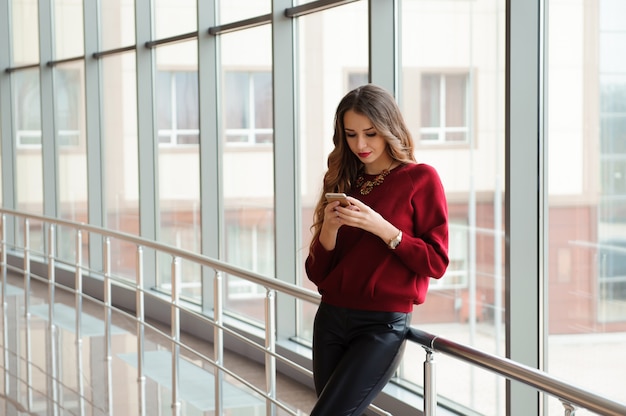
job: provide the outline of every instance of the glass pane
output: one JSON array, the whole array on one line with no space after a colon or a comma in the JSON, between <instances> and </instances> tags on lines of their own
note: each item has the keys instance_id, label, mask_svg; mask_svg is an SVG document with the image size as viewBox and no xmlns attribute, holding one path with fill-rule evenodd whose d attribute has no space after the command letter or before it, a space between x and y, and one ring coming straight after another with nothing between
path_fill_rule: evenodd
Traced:
<instances>
[{"instance_id":1,"label":"glass pane","mask_svg":"<svg viewBox=\"0 0 626 416\"><path fill-rule=\"evenodd\" d=\"M43 214L43 188L41 139L40 92L39 69L31 69L17 72L13 74L14 110L16 125L16 190L17 196L16 209L37 214Z\"/></svg>"},{"instance_id":2,"label":"glass pane","mask_svg":"<svg viewBox=\"0 0 626 416\"><path fill-rule=\"evenodd\" d=\"M169 113L171 139L170 146L159 146L158 175L160 221L158 234L160 242L195 252L201 252L200 231L200 174L198 137L199 117L197 59L197 42L194 40L160 47L156 50L157 72L159 76L155 91L160 113L162 108L169 107ZM201 268L187 262L181 262L182 296L199 303L201 294ZM171 257L159 260L159 273L157 277L157 285L168 292L171 287ZM180 146L189 143L191 138L195 138L195 146ZM166 107L160 104L165 100L171 101Z\"/></svg>"},{"instance_id":3,"label":"glass pane","mask_svg":"<svg viewBox=\"0 0 626 416\"><path fill-rule=\"evenodd\" d=\"M421 123L423 127L441 127L440 114L440 94L441 76L426 74L421 76Z\"/></svg>"},{"instance_id":4,"label":"glass pane","mask_svg":"<svg viewBox=\"0 0 626 416\"><path fill-rule=\"evenodd\" d=\"M54 0L52 9L54 16L55 48L54 59L60 59L82 56L84 52L83 4L83 0Z\"/></svg>"},{"instance_id":5,"label":"glass pane","mask_svg":"<svg viewBox=\"0 0 626 416\"><path fill-rule=\"evenodd\" d=\"M301 140L301 151L299 163L301 167L302 233L302 261L306 260L312 235L310 231L315 207L321 195L323 177L327 169L327 156L333 148L333 131L335 111L342 97L357 83L361 84L366 78L369 71L368 56L368 2L355 2L316 13L306 15L298 19L299 46L299 72L298 76L301 111L298 116L299 132ZM313 318L317 307L309 303L300 302L298 329L298 337L311 343ZM300 284L316 292L316 288L307 278L303 265ZM346 72L346 68L356 75L352 79Z\"/></svg>"},{"instance_id":6,"label":"glass pane","mask_svg":"<svg viewBox=\"0 0 626 416\"><path fill-rule=\"evenodd\" d=\"M253 88L255 124L255 128L272 128L273 124L273 109L272 105L273 101L272 94L272 78L270 72L253 73Z\"/></svg>"},{"instance_id":7,"label":"glass pane","mask_svg":"<svg viewBox=\"0 0 626 416\"><path fill-rule=\"evenodd\" d=\"M196 8L197 0L154 0L154 23L156 39L160 39L187 33L193 32L197 30L197 12Z\"/></svg>"},{"instance_id":8,"label":"glass pane","mask_svg":"<svg viewBox=\"0 0 626 416\"><path fill-rule=\"evenodd\" d=\"M17 66L35 63L39 62L39 34L38 11L38 2L31 0L11 0L12 22L12 65Z\"/></svg>"},{"instance_id":9,"label":"glass pane","mask_svg":"<svg viewBox=\"0 0 626 416\"><path fill-rule=\"evenodd\" d=\"M175 96L176 110L176 125L178 129L191 129L198 130L199 126L199 112L198 79L197 70L195 71L176 71L175 84L176 92Z\"/></svg>"},{"instance_id":10,"label":"glass pane","mask_svg":"<svg viewBox=\"0 0 626 416\"><path fill-rule=\"evenodd\" d=\"M135 235L139 234L138 179L137 126L136 67L134 52L108 56L102 59L102 114L103 166L105 181L105 227ZM123 245L113 239L111 248L112 268L115 275L126 277L134 281L136 262L135 256L136 248Z\"/></svg>"},{"instance_id":11,"label":"glass pane","mask_svg":"<svg viewBox=\"0 0 626 416\"><path fill-rule=\"evenodd\" d=\"M59 217L71 221L88 223L87 181L85 121L85 109L83 93L84 87L84 70L83 61L56 66L54 73L55 123L57 142L58 164L58 181ZM57 244L60 257L68 261L75 261L75 254L74 233L69 230L59 229L57 233L59 240L66 244Z\"/></svg>"},{"instance_id":12,"label":"glass pane","mask_svg":"<svg viewBox=\"0 0 626 416\"><path fill-rule=\"evenodd\" d=\"M219 20L219 24L223 24L230 23L258 16L269 14L271 11L271 0L222 0L219 7L220 13Z\"/></svg>"},{"instance_id":13,"label":"glass pane","mask_svg":"<svg viewBox=\"0 0 626 416\"><path fill-rule=\"evenodd\" d=\"M444 277L432 282L425 303L415 307L412 323L421 329L474 347L485 352L503 356L505 352L504 293L504 224L502 215L504 186L504 107L505 65L504 56L505 0L483 0L477 2L402 0L401 9L402 100L401 107L414 137L419 137L416 150L417 159L436 168L442 178L448 198L450 231L449 250L450 264ZM438 368L438 379L445 379L447 383L438 383L437 389L442 401L454 401L478 413L492 415L505 414L505 383L494 375L455 363ZM406 353L399 377L419 385L423 384L415 358ZM481 138L473 146L433 147L432 142L469 142L469 133ZM472 89L467 84L470 70L481 75ZM472 132L468 131L467 114L479 114ZM425 357L423 351L418 356L422 362ZM475 96L466 97L470 90Z\"/></svg>"},{"instance_id":14,"label":"glass pane","mask_svg":"<svg viewBox=\"0 0 626 416\"><path fill-rule=\"evenodd\" d=\"M256 146L255 135L258 131L254 124L257 120L256 113L267 114L267 106L272 107L271 93L267 98L267 79L272 67L271 26L261 26L254 28L222 35L221 59L223 79L222 100L226 109L223 124L225 139L228 143L240 139L248 146L245 152L238 151L240 146L225 145L223 157L224 222L226 232L225 247L225 261L254 272L271 277L275 277L274 228L274 204L273 145ZM262 324L264 315L264 289L228 275L225 280L226 311ZM255 97L260 90L262 97ZM271 122L267 127L272 129Z\"/></svg>"},{"instance_id":15,"label":"glass pane","mask_svg":"<svg viewBox=\"0 0 626 416\"><path fill-rule=\"evenodd\" d=\"M229 71L225 73L225 84L224 88L228 93L224 94L225 108L225 125L227 130L234 129L241 129L246 128L249 124L249 112L250 106L249 102L250 94L249 92L250 86L249 78L250 74L246 71Z\"/></svg>"},{"instance_id":16,"label":"glass pane","mask_svg":"<svg viewBox=\"0 0 626 416\"><path fill-rule=\"evenodd\" d=\"M446 75L445 79L446 91L445 103L446 105L446 127L467 127L466 112L466 94L467 76L463 74L464 75Z\"/></svg>"},{"instance_id":17,"label":"glass pane","mask_svg":"<svg viewBox=\"0 0 626 416\"><path fill-rule=\"evenodd\" d=\"M117 0L115 1L103 1L99 2L101 12L100 13L101 23L100 27L101 35L101 49L107 50L131 45L135 43L135 0Z\"/></svg>"},{"instance_id":18,"label":"glass pane","mask_svg":"<svg viewBox=\"0 0 626 416\"><path fill-rule=\"evenodd\" d=\"M157 126L159 130L172 130L174 117L172 113L174 106L174 101L172 95L174 88L173 72L169 71L157 71L156 76L156 84L155 89Z\"/></svg>"},{"instance_id":19,"label":"glass pane","mask_svg":"<svg viewBox=\"0 0 626 416\"><path fill-rule=\"evenodd\" d=\"M601 0L597 2L583 4L573 1L548 3L548 97L547 122L549 197L548 259L549 269L547 332L547 369L554 376L595 393L623 402L626 381L624 377L623 354L626 337L626 171L626 63L623 52L626 41L626 10L624 1ZM562 406L557 399L548 398L548 414L563 412ZM580 408L575 414L587 415L592 413Z\"/></svg>"}]
</instances>

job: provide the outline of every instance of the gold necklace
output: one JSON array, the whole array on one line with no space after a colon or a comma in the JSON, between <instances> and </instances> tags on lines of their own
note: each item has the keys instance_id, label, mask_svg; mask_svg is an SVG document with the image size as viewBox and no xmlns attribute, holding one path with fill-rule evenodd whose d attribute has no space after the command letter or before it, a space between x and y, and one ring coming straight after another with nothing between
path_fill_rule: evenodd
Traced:
<instances>
[{"instance_id":1,"label":"gold necklace","mask_svg":"<svg viewBox=\"0 0 626 416\"><path fill-rule=\"evenodd\" d=\"M390 169L393 164L393 160L389 167L390 168L385 169L372 180L365 181L362 173L357 179L356 185L359 189L360 195L366 195L370 193L374 187L379 185L383 183L386 176L390 173Z\"/></svg>"}]
</instances>

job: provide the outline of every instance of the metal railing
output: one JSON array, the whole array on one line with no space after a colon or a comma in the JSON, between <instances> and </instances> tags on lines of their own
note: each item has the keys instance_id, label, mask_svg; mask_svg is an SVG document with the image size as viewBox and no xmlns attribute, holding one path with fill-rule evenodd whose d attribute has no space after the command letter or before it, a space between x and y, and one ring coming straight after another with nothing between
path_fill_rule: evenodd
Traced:
<instances>
[{"instance_id":1,"label":"metal railing","mask_svg":"<svg viewBox=\"0 0 626 416\"><path fill-rule=\"evenodd\" d=\"M227 374L265 399L267 415L275 415L278 408L292 415L298 414L276 398L277 360L310 377L311 371L276 352L276 321L275 294L280 292L306 302L319 303L319 295L313 291L263 276L205 256L132 235L85 224L4 209L0 209L2 239L0 244L1 256L3 313L6 327L6 304L7 270L12 269L24 275L24 301L26 314L29 309L29 289L33 276L48 284L48 324L53 334L55 288L69 289L56 283L55 274L58 259L55 250L55 228L67 227L75 231L74 287L76 318L76 342L80 344L83 291L82 281L86 273L102 276L103 286L103 304L105 308L105 347L107 359L111 359L111 311L122 312L114 305L111 293L112 284L128 286L128 282L115 278L111 271L111 240L116 239L136 246L135 281L131 288L135 293L135 315L136 329L140 414L145 415L144 329L148 327L162 333L169 340L171 347L172 415L180 415L179 373L181 348L215 367L215 414L223 414L222 379ZM578 406L603 415L626 415L626 405L599 396L548 375L543 372L508 359L485 353L467 346L412 328L408 339L419 344L427 351L424 366L424 415L435 416L437 407L435 352L440 352L472 365L480 367L511 380L515 380L560 399L563 404L565 415L574 415ZM225 326L223 320L223 285L222 278L225 273L262 286L266 289L265 306L265 343L261 345ZM144 304L147 291L144 287L143 255L146 248L171 255L170 335L164 334L146 321ZM214 270L213 305L213 318L186 308L180 301L182 259ZM265 391L261 390L224 366L224 333L260 351L265 355ZM182 310L198 317L213 328L213 360L181 342L180 335L181 330L180 315ZM30 221L41 223L47 237L46 251L47 277L36 277L31 271ZM82 262L83 233L90 233L92 242L95 234L103 238L103 271L89 270ZM7 217L13 218L13 227L20 221L23 226L23 247L11 246L6 239ZM17 268L8 264L7 255L9 251L16 256L23 255L23 268ZM58 400L56 388L52 385L49 389L54 403ZM371 409L382 416L391 414L372 405ZM111 373L107 372L106 386L111 389ZM104 406L110 409L113 403L107 402ZM49 371L56 371L53 366Z\"/></svg>"}]
</instances>

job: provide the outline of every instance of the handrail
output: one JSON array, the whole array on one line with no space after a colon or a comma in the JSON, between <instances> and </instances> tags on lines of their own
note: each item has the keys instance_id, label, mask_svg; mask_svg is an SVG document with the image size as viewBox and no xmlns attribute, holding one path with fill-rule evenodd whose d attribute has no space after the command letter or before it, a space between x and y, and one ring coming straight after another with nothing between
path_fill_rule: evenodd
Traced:
<instances>
[{"instance_id":1,"label":"handrail","mask_svg":"<svg viewBox=\"0 0 626 416\"><path fill-rule=\"evenodd\" d=\"M482 352L474 348L451 341L415 328L410 328L408 339L417 343L434 352L441 352L463 361L501 375L509 379L521 382L538 390L556 397L562 400L600 414L620 416L626 415L626 405L597 395L547 374L541 371L506 358Z\"/></svg>"},{"instance_id":2,"label":"handrail","mask_svg":"<svg viewBox=\"0 0 626 416\"><path fill-rule=\"evenodd\" d=\"M315 303L319 302L320 296L311 290L270 278L219 260L213 259L203 255L130 234L83 223L79 223L67 220L16 211L0 207L0 213L51 224L60 225L71 228L83 230L102 235L104 237L114 238L159 251L167 252L173 256L188 260L195 263L239 277L260 285L279 291L306 301Z\"/></svg>"},{"instance_id":3,"label":"handrail","mask_svg":"<svg viewBox=\"0 0 626 416\"><path fill-rule=\"evenodd\" d=\"M510 380L515 380L560 399L563 403L566 414L571 414L572 404L605 415L626 415L626 405L600 396L551 376L544 372L502 357L482 352L471 347L450 341L412 327L407 340L421 344L427 351L424 376L425 398L425 414L429 416L434 415L436 407L436 394L434 383L434 364L431 357L434 352L440 352L500 375ZM318 303L320 298L318 294L310 290L263 276L218 260L141 237L92 225L0 208L2 219L2 265L3 283L6 283L6 215L22 218L27 226L30 219L56 226L64 226L77 230L77 242L76 281L80 281L80 244L82 231L100 234L105 240L105 265L110 260L108 246L109 239L114 238L137 245L140 264L143 247L147 247L170 254L173 258L172 275L172 319L174 327L172 341L177 351L180 346L177 334L178 328L177 308L184 309L178 302L178 262L183 259L214 269L217 283L221 272L225 272L265 287L268 294L266 301L266 320L276 320L273 291L278 291L308 302ZM265 396L268 401L268 412L272 405L277 403L273 396L275 363L273 358L279 358L275 351L275 341L272 337L275 322L266 322L267 329L265 342L266 364L272 367L272 372L266 374L270 390ZM138 323L145 324L143 320L143 290L139 285L142 280L142 268L138 263L137 286L133 287L137 292L137 309ZM24 246L24 269L26 280L30 278L29 244L28 231L25 231ZM217 336L221 337L221 331L227 330L221 321L221 306L217 305L215 319L213 323ZM54 265L53 248L49 247L48 259L50 268ZM105 281L108 281L110 270L105 266ZM109 299L105 299L106 306L110 308ZM213 364L222 365L220 358ZM173 364L173 372L177 371L176 364ZM381 414L387 413L374 407ZM1 295L4 301L4 289ZM49 246L54 245L51 239ZM174 394L173 403L177 400ZM221 371L229 371L220 367ZM142 344L138 341L138 348Z\"/></svg>"}]
</instances>

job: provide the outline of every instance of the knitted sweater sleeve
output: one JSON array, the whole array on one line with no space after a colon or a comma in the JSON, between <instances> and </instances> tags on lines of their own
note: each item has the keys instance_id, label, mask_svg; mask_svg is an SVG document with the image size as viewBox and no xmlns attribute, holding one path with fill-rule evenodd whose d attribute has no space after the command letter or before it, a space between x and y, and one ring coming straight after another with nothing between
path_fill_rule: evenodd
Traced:
<instances>
[{"instance_id":1,"label":"knitted sweater sleeve","mask_svg":"<svg viewBox=\"0 0 626 416\"><path fill-rule=\"evenodd\" d=\"M412 222L413 230L403 230L404 234L401 244L396 248L395 253L407 267L413 271L416 276L426 276L440 279L444 274L449 263L448 252L448 220L447 203L444 190L438 174L434 168L425 164L420 164L420 169L412 173L419 173L413 176L413 192L411 196L411 201L414 217Z\"/></svg>"}]
</instances>

